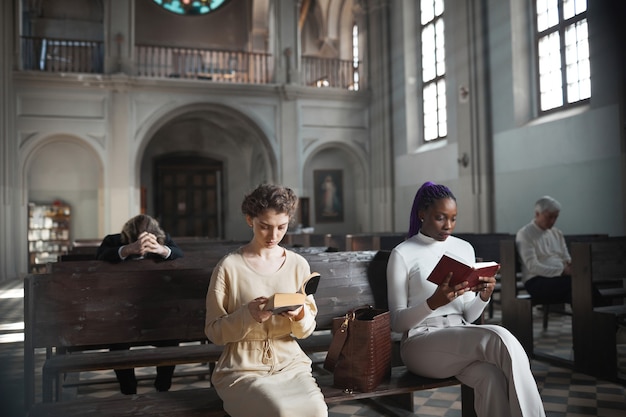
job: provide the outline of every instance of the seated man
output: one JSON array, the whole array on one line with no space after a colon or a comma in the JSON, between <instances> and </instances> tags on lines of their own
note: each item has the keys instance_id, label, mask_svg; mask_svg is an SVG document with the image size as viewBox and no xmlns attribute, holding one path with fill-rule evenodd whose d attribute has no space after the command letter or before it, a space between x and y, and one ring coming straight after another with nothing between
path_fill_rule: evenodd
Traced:
<instances>
[{"instance_id":1,"label":"seated man","mask_svg":"<svg viewBox=\"0 0 626 417\"><path fill-rule=\"evenodd\" d=\"M561 207L560 202L549 196L543 196L535 204L534 219L518 231L516 235L516 246L520 257L522 270L522 280L527 291L533 298L554 304L565 303L571 304L572 295L571 258L562 232L554 226L560 213ZM601 295L594 287L594 305L601 305Z\"/></svg>"},{"instance_id":2,"label":"seated man","mask_svg":"<svg viewBox=\"0 0 626 417\"><path fill-rule=\"evenodd\" d=\"M571 258L562 232L554 226L560 213L561 207L560 202L549 196L544 196L535 203L534 219L518 231L516 235L516 245L520 257L522 270L522 280L527 291L533 298L548 300L554 303L571 303Z\"/></svg>"},{"instance_id":3,"label":"seated man","mask_svg":"<svg viewBox=\"0 0 626 417\"><path fill-rule=\"evenodd\" d=\"M183 257L183 252L161 228L155 219L146 215L137 215L126 222L121 233L106 236L97 250L96 259L112 262L117 262L147 258L154 258L166 260L170 260ZM137 384L134 369L116 369L115 371L122 393L127 395L136 394ZM175 366L158 366L154 385L157 391L168 391L171 386L171 380ZM110 346L110 350L126 350L130 348L130 344L116 344ZM155 344L157 346L176 346L179 342L174 341Z\"/></svg>"}]
</instances>

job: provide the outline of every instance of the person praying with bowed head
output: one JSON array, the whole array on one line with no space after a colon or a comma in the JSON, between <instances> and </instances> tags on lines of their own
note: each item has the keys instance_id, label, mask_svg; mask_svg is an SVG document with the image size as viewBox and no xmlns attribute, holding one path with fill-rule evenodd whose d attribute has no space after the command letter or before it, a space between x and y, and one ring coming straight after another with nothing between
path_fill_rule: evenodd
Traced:
<instances>
[{"instance_id":1,"label":"person praying with bowed head","mask_svg":"<svg viewBox=\"0 0 626 417\"><path fill-rule=\"evenodd\" d=\"M480 277L480 284L468 289L467 282L449 287L451 272L440 286L426 280L445 251L450 252L470 264L475 263L475 253L471 244L452 235L457 219L457 205L455 196L446 186L427 182L420 187L415 196L410 216L410 226L407 239L392 250L387 269L389 308L391 313L392 329L403 334L401 342L401 358L410 371L427 377L440 378L456 377L461 382L473 388L475 393L475 409L478 416L546 416L527 355L517 339L506 329L497 325L477 325L472 323L480 318L492 295L496 282L495 277Z\"/></svg>"},{"instance_id":2,"label":"person praying with bowed head","mask_svg":"<svg viewBox=\"0 0 626 417\"><path fill-rule=\"evenodd\" d=\"M312 295L307 296L305 304L295 310L276 314L263 309L269 297L277 292L296 293L311 272L308 262L302 256L279 246L296 211L297 198L291 188L263 183L244 197L241 210L253 235L250 242L222 258L213 270L206 298L206 314L205 333L211 342L225 347L212 375L212 383L223 402L225 411L232 417L247 417L251 415L258 417L328 417L328 411L323 395L312 374L311 359L304 353L295 339L308 337L315 330L317 307Z\"/></svg>"},{"instance_id":3,"label":"person praying with bowed head","mask_svg":"<svg viewBox=\"0 0 626 417\"><path fill-rule=\"evenodd\" d=\"M156 219L148 215L140 214L133 217L126 222L123 227L121 233L106 235L97 250L96 259L112 262L118 262L129 259L139 259L150 258L166 260L171 260L183 257L183 252L172 239L160 226Z\"/></svg>"},{"instance_id":4,"label":"person praying with bowed head","mask_svg":"<svg viewBox=\"0 0 626 417\"><path fill-rule=\"evenodd\" d=\"M171 260L183 257L183 252L170 237L160 226L157 220L148 215L139 214L126 221L120 233L107 235L103 240L97 250L96 259L115 263L150 258L158 260ZM127 369L115 369L115 374L120 386L120 391L126 395L136 394L138 382L133 368ZM169 391L175 366L167 366L157 366L157 375L154 382L154 386L158 392ZM130 350L131 344L122 343L108 346L110 350ZM152 344L161 347L179 345L178 341L160 341Z\"/></svg>"}]
</instances>

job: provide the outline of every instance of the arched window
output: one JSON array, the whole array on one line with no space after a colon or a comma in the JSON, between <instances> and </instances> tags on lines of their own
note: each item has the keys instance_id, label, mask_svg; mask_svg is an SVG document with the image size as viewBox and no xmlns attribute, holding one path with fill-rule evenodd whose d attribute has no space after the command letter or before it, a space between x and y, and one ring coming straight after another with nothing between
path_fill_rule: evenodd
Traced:
<instances>
[{"instance_id":1,"label":"arched window","mask_svg":"<svg viewBox=\"0 0 626 417\"><path fill-rule=\"evenodd\" d=\"M447 137L447 116L446 83L445 77L446 71L444 31L444 0L421 0L421 39L422 73L423 124L424 128L424 141L430 141Z\"/></svg>"},{"instance_id":2,"label":"arched window","mask_svg":"<svg viewBox=\"0 0 626 417\"><path fill-rule=\"evenodd\" d=\"M536 0L535 4L536 20L536 39L539 103L541 112L567 107L574 103L586 102L591 96L591 85L587 20L587 0Z\"/></svg>"},{"instance_id":3,"label":"arched window","mask_svg":"<svg viewBox=\"0 0 626 417\"><path fill-rule=\"evenodd\" d=\"M360 80L359 67L359 34L358 25L354 22L352 33L352 58L353 74L352 86L350 86L350 90L358 91L360 87L359 84Z\"/></svg>"},{"instance_id":4,"label":"arched window","mask_svg":"<svg viewBox=\"0 0 626 417\"><path fill-rule=\"evenodd\" d=\"M228 2L230 0L152 0L158 5L164 9L176 14L183 15L202 15L207 14L216 10Z\"/></svg>"}]
</instances>

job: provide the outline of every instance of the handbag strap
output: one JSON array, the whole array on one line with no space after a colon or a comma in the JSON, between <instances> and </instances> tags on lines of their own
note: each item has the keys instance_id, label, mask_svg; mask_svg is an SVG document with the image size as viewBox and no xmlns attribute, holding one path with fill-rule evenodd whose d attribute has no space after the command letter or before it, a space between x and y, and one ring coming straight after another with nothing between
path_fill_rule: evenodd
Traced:
<instances>
[{"instance_id":1,"label":"handbag strap","mask_svg":"<svg viewBox=\"0 0 626 417\"><path fill-rule=\"evenodd\" d=\"M335 333L332 338L325 360L324 364L324 368L332 372L334 369L340 354L346 341L347 337L349 321L354 318L352 314L346 313L344 320L339 329Z\"/></svg>"},{"instance_id":2,"label":"handbag strap","mask_svg":"<svg viewBox=\"0 0 626 417\"><path fill-rule=\"evenodd\" d=\"M330 371L334 371L335 366L347 339L349 322L355 320L356 311L365 308L373 308L367 304L353 309L347 312L344 318L344 320L340 327L333 336L324 363L324 368Z\"/></svg>"}]
</instances>

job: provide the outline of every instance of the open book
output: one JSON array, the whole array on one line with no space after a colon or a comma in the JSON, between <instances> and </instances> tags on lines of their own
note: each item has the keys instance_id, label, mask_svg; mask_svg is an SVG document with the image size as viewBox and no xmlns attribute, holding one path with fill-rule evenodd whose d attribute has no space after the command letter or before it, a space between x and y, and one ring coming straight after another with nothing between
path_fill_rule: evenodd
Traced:
<instances>
[{"instance_id":1,"label":"open book","mask_svg":"<svg viewBox=\"0 0 626 417\"><path fill-rule=\"evenodd\" d=\"M464 281L468 281L468 288L480 284L479 277L489 277L493 276L498 272L500 265L495 262L478 262L472 265L469 265L453 254L446 252L441 258L427 279L435 284L440 285L451 271L453 274L449 284L450 288Z\"/></svg>"},{"instance_id":2,"label":"open book","mask_svg":"<svg viewBox=\"0 0 626 417\"><path fill-rule=\"evenodd\" d=\"M312 272L307 278L298 292L294 293L276 293L269 298L263 309L272 311L275 314L279 314L285 311L294 310L304 304L306 296L316 292L320 279L320 274L316 272Z\"/></svg>"}]
</instances>

